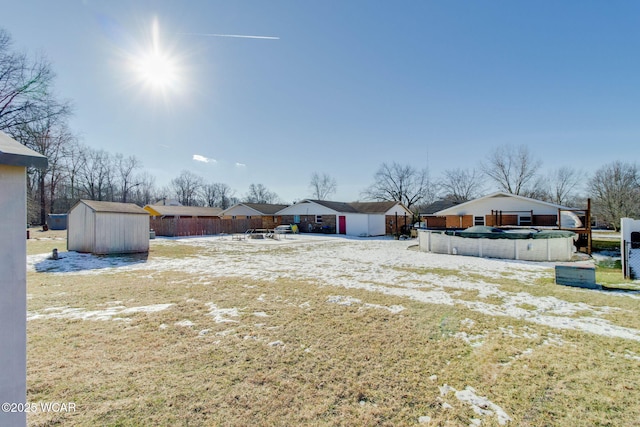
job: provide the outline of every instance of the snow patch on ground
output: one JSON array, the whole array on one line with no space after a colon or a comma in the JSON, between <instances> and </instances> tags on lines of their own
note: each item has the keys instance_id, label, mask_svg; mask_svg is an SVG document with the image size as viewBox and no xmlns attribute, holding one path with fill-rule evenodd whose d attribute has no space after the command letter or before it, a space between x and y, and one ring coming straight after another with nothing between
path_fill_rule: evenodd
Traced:
<instances>
[{"instance_id":1,"label":"snow patch on ground","mask_svg":"<svg viewBox=\"0 0 640 427\"><path fill-rule=\"evenodd\" d=\"M599 316L616 309L566 301L553 297L538 297L525 292L506 292L491 280L513 279L524 285L533 285L538 279L553 277L553 264L445 255L406 250L416 242L378 238L349 238L336 236L294 235L278 241L251 239L244 241L235 241L217 236L167 239L155 239L151 245L190 245L202 248L203 255L178 259L160 258L147 259L140 256L97 256L72 252L61 252L62 259L56 261L48 259L49 254L28 256L28 268L32 271L60 274L110 274L120 271L182 271L200 276L205 283L216 277L239 277L258 280L278 280L289 279L352 289L360 289L431 304L461 305L477 312L495 316L507 316L559 329L575 329L594 334L640 341L640 330L618 326ZM328 302L347 306L358 305L362 308L382 308L396 314L404 309L401 305L379 306L363 303L355 298L338 296ZM210 314L219 322L236 322L230 318L238 315L237 309L219 309L213 305ZM470 291L477 292L478 297L474 302L457 297ZM640 296L628 293L619 297L636 298ZM590 313L589 315L574 317L576 313ZM577 289L576 292L595 292ZM286 251L277 250L286 247Z\"/></svg>"},{"instance_id":2,"label":"snow patch on ground","mask_svg":"<svg viewBox=\"0 0 640 427\"><path fill-rule=\"evenodd\" d=\"M463 341L468 344L472 347L479 347L483 345L484 341L483 341L486 336L481 334L471 335L467 334L467 332L462 331L452 335L455 337Z\"/></svg>"},{"instance_id":3,"label":"snow patch on ground","mask_svg":"<svg viewBox=\"0 0 640 427\"><path fill-rule=\"evenodd\" d=\"M192 321L188 320L184 319L186 320L179 321L175 323L176 326L185 327L190 327L194 326L194 323Z\"/></svg>"},{"instance_id":4,"label":"snow patch on ground","mask_svg":"<svg viewBox=\"0 0 640 427\"><path fill-rule=\"evenodd\" d=\"M156 304L152 305L135 307L127 307L120 305L115 305L102 310L87 310L83 308L59 307L52 307L42 310L42 312L27 312L27 320L48 319L54 318L61 319L105 321L110 320L118 320L131 321L127 318L117 317L119 316L137 313L152 313L165 310L175 304Z\"/></svg>"},{"instance_id":5,"label":"snow patch on ground","mask_svg":"<svg viewBox=\"0 0 640 427\"><path fill-rule=\"evenodd\" d=\"M375 304L368 303L364 303L359 299L348 296L330 296L327 298L327 302L345 306L361 305L361 308L370 308L387 310L393 314L396 314L406 309L402 305L395 305L387 306Z\"/></svg>"},{"instance_id":6,"label":"snow patch on ground","mask_svg":"<svg viewBox=\"0 0 640 427\"><path fill-rule=\"evenodd\" d=\"M209 315L213 317L216 323L240 323L236 320L232 320L227 317L239 317L239 312L237 308L225 308L227 309L218 308L216 304L210 302L206 304L209 308Z\"/></svg>"},{"instance_id":7,"label":"snow patch on ground","mask_svg":"<svg viewBox=\"0 0 640 427\"><path fill-rule=\"evenodd\" d=\"M439 386L441 396L446 397L451 392L453 392L456 398L460 401L470 406L476 414L484 417L496 415L498 424L505 425L511 420L510 416L500 407L485 397L477 395L476 390L468 385L464 390L459 391L446 384L440 387ZM474 422L472 418L470 422Z\"/></svg>"}]
</instances>

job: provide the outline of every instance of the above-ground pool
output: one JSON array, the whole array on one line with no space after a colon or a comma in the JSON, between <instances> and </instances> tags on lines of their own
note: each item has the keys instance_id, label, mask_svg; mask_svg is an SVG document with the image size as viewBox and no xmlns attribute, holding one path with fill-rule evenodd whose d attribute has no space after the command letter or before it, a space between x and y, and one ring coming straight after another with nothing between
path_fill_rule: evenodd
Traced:
<instances>
[{"instance_id":1,"label":"above-ground pool","mask_svg":"<svg viewBox=\"0 0 640 427\"><path fill-rule=\"evenodd\" d=\"M458 231L445 231L419 230L418 235L420 250L426 252L508 259L535 261L567 261L571 260L575 251L574 241L578 237L574 232L562 230L549 230L523 229L505 230L483 226L477 226Z\"/></svg>"}]
</instances>

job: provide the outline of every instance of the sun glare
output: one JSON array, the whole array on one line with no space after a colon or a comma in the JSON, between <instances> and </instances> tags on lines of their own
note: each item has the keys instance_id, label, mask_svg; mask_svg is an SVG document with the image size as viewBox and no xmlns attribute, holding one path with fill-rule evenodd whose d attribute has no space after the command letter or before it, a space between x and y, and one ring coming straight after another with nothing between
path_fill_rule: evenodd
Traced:
<instances>
[{"instance_id":1,"label":"sun glare","mask_svg":"<svg viewBox=\"0 0 640 427\"><path fill-rule=\"evenodd\" d=\"M171 58L159 52L153 52L140 57L136 65L138 75L141 81L148 84L153 87L160 88L166 88L171 86L177 82L177 70Z\"/></svg>"},{"instance_id":2,"label":"sun glare","mask_svg":"<svg viewBox=\"0 0 640 427\"><path fill-rule=\"evenodd\" d=\"M141 83L152 90L164 92L176 89L179 83L180 75L177 59L161 46L158 23L155 19L152 26L150 44L146 46L131 58L131 64L137 81Z\"/></svg>"}]
</instances>

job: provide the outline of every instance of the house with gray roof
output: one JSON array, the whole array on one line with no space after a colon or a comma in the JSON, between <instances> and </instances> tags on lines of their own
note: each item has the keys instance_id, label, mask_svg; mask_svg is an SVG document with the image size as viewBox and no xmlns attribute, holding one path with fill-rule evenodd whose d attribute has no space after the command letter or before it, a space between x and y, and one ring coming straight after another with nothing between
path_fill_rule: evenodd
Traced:
<instances>
[{"instance_id":1,"label":"house with gray roof","mask_svg":"<svg viewBox=\"0 0 640 427\"><path fill-rule=\"evenodd\" d=\"M403 225L408 225L412 223L413 213L401 203L393 201L373 202L353 202L349 203L332 201L306 199L287 207L277 213L281 215L283 224L296 224L301 232L311 232L333 234L341 234L353 236L376 236L398 233Z\"/></svg>"},{"instance_id":2,"label":"house with gray roof","mask_svg":"<svg viewBox=\"0 0 640 427\"><path fill-rule=\"evenodd\" d=\"M283 204L249 203L239 203L221 212L221 218L235 220L244 219L259 219L263 222L261 228L272 229L282 224L281 216L277 213L290 205Z\"/></svg>"}]
</instances>

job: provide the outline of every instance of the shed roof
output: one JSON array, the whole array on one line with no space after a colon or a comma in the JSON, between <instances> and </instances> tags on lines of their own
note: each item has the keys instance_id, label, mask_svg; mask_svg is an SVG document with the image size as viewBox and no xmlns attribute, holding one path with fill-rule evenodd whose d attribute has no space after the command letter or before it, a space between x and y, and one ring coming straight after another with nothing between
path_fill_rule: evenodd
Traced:
<instances>
[{"instance_id":1,"label":"shed roof","mask_svg":"<svg viewBox=\"0 0 640 427\"><path fill-rule=\"evenodd\" d=\"M94 211L104 213L114 213L137 214L143 214L148 215L149 213L140 207L132 203L106 202L108 201L79 200L78 204L82 203L86 205Z\"/></svg>"},{"instance_id":2,"label":"shed roof","mask_svg":"<svg viewBox=\"0 0 640 427\"><path fill-rule=\"evenodd\" d=\"M48 166L48 161L46 157L32 150L21 144L2 131L0 131L0 164L12 166L35 167L40 169L44 169Z\"/></svg>"},{"instance_id":3,"label":"shed roof","mask_svg":"<svg viewBox=\"0 0 640 427\"><path fill-rule=\"evenodd\" d=\"M170 206L146 205L145 210L156 216L174 216L197 217L212 217L219 216L223 209L212 207L179 206Z\"/></svg>"}]
</instances>

